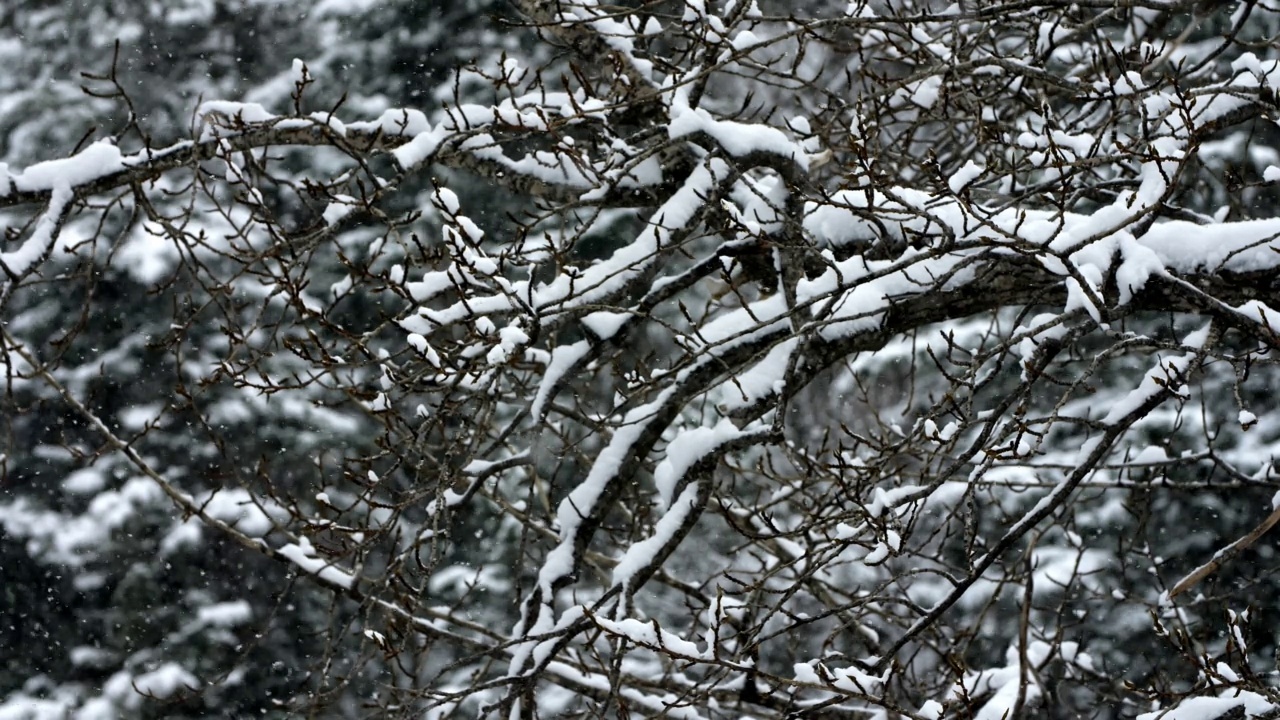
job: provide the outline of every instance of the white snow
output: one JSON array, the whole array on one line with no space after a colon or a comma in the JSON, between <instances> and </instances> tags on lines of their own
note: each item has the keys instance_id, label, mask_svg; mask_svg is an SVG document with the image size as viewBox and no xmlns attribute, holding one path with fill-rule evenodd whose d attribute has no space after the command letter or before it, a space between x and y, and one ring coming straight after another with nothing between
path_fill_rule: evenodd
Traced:
<instances>
[{"instance_id":1,"label":"white snow","mask_svg":"<svg viewBox=\"0 0 1280 720\"><path fill-rule=\"evenodd\" d=\"M656 622L648 622L633 618L627 618L615 621L594 615L593 621L608 632L625 637L636 644L689 660L698 660L706 658L706 654L698 650L696 643L685 640L657 626Z\"/></svg>"},{"instance_id":2,"label":"white snow","mask_svg":"<svg viewBox=\"0 0 1280 720\"><path fill-rule=\"evenodd\" d=\"M870 209L907 232L930 233L929 222L915 211L928 209L928 217L949 227L959 238L999 243L1014 238L1035 245L1051 245L1065 250L1077 245L1081 239L1096 237L1098 242L1120 232L1138 215L1126 206L1110 205L1089 216L1010 208L983 218L972 217L953 200L903 188L882 195L873 191L842 191L833 195L833 203L810 206L806 213L805 230L836 245L875 238L876 229L847 209ZM1156 223L1141 237L1133 238L1137 246L1151 250L1163 266L1183 273L1221 266L1238 271L1270 268L1278 265L1271 241L1280 233L1280 217L1206 225L1181 220ZM1101 262L1110 252L1093 252L1090 258Z\"/></svg>"},{"instance_id":3,"label":"white snow","mask_svg":"<svg viewBox=\"0 0 1280 720\"><path fill-rule=\"evenodd\" d=\"M602 692L616 692L618 696L638 708L642 708L653 717L666 717L675 720L709 720L689 704L680 702L680 698L672 694L656 695L645 693L630 685L619 686L612 682L610 676L585 672L580 666L556 661L551 661L545 671Z\"/></svg>"},{"instance_id":4,"label":"white snow","mask_svg":"<svg viewBox=\"0 0 1280 720\"><path fill-rule=\"evenodd\" d=\"M613 571L612 585L628 585L637 573L654 562L658 553L674 540L676 534L686 521L696 504L699 487L699 483L690 483L656 524L652 535L632 545L619 560Z\"/></svg>"},{"instance_id":5,"label":"white snow","mask_svg":"<svg viewBox=\"0 0 1280 720\"><path fill-rule=\"evenodd\" d=\"M762 43L763 42L760 37L750 30L741 30L735 35L731 41L731 45L735 51L742 51Z\"/></svg>"},{"instance_id":6,"label":"white snow","mask_svg":"<svg viewBox=\"0 0 1280 720\"><path fill-rule=\"evenodd\" d=\"M985 172L985 167L972 160L968 160L965 165L952 175L948 181L948 186L953 193L959 193Z\"/></svg>"},{"instance_id":7,"label":"white snow","mask_svg":"<svg viewBox=\"0 0 1280 720\"><path fill-rule=\"evenodd\" d=\"M327 225L331 226L335 225L350 214L356 209L358 201L353 197L339 194L334 196L334 201L328 204L322 214L323 219Z\"/></svg>"},{"instance_id":8,"label":"white snow","mask_svg":"<svg viewBox=\"0 0 1280 720\"><path fill-rule=\"evenodd\" d=\"M514 311L512 297L531 298L530 304L544 316L592 304L607 297L639 276L657 261L660 251L669 247L673 240L691 230L691 223L703 210L703 199L714 192L714 188L732 173L728 164L718 160L711 160L697 168L684 183L651 217L648 224L632 242L621 247L609 258L593 265L571 277L569 273L562 273L550 283L531 288L529 281L512 282L503 294L475 295L444 309L420 308L418 314L401 320L400 324L405 330L428 336L439 329L478 315Z\"/></svg>"},{"instance_id":9,"label":"white snow","mask_svg":"<svg viewBox=\"0 0 1280 720\"><path fill-rule=\"evenodd\" d=\"M1197 356L1195 352L1189 353L1158 362L1155 367L1148 371L1135 389L1131 391L1122 399L1110 404L1108 412L1102 421L1106 425L1114 425L1148 401L1160 394L1171 391L1177 392L1175 387L1185 375L1186 371ZM1209 328L1206 326L1184 338L1184 345L1193 348L1202 347L1208 336Z\"/></svg>"},{"instance_id":10,"label":"white snow","mask_svg":"<svg viewBox=\"0 0 1280 720\"><path fill-rule=\"evenodd\" d=\"M279 549L280 555L292 561L295 565L308 574L314 575L339 587L348 588L352 587L355 581L354 576L348 572L337 567L333 563L317 557L311 542L305 537L299 537L297 543L290 543L283 546Z\"/></svg>"},{"instance_id":11,"label":"white snow","mask_svg":"<svg viewBox=\"0 0 1280 720\"><path fill-rule=\"evenodd\" d=\"M345 124L330 112L313 112L308 117L312 120L321 125L325 125L336 134L339 136L347 136L347 128Z\"/></svg>"},{"instance_id":12,"label":"white snow","mask_svg":"<svg viewBox=\"0 0 1280 720\"><path fill-rule=\"evenodd\" d=\"M583 520L593 512L605 489L618 473L632 446L639 438L646 426L642 420L656 410L671 392L670 388L649 406L642 406L628 413L623 423L614 433L608 444L597 455L586 478L570 492L557 508L556 519L559 530L559 543L548 553L538 574L538 582L544 598L552 597L552 587L561 578L571 574L574 569L574 540Z\"/></svg>"},{"instance_id":13,"label":"white snow","mask_svg":"<svg viewBox=\"0 0 1280 720\"><path fill-rule=\"evenodd\" d=\"M943 716L944 708L941 703L933 700L929 700L922 705L917 714L926 720L938 720Z\"/></svg>"},{"instance_id":14,"label":"white snow","mask_svg":"<svg viewBox=\"0 0 1280 720\"><path fill-rule=\"evenodd\" d=\"M162 699L169 698L182 693L197 690L201 685L198 679L188 671L179 665L173 662L164 664L152 671L134 677L132 684L135 691L142 695Z\"/></svg>"},{"instance_id":15,"label":"white snow","mask_svg":"<svg viewBox=\"0 0 1280 720\"><path fill-rule=\"evenodd\" d=\"M120 426L124 429L132 431L138 431L149 425L156 423L162 416L168 405L162 402L156 402L143 405L137 405L124 408L117 413Z\"/></svg>"},{"instance_id":16,"label":"white snow","mask_svg":"<svg viewBox=\"0 0 1280 720\"><path fill-rule=\"evenodd\" d=\"M61 189L65 190L94 181L102 177L125 169L128 165L136 163L141 159L140 155L124 157L112 141L100 140L90 145L71 157L41 162L27 168L17 175L8 175L15 190L28 192ZM0 198L8 194L7 184L0 182Z\"/></svg>"},{"instance_id":17,"label":"white snow","mask_svg":"<svg viewBox=\"0 0 1280 720\"><path fill-rule=\"evenodd\" d=\"M1131 458L1130 462L1135 465L1149 464L1166 462L1169 458L1166 450L1163 446L1155 445L1148 445Z\"/></svg>"},{"instance_id":18,"label":"white snow","mask_svg":"<svg viewBox=\"0 0 1280 720\"><path fill-rule=\"evenodd\" d=\"M1120 304L1127 304L1136 292L1140 291L1151 276L1163 274L1165 267L1164 263L1155 251L1139 242L1127 234L1117 237L1122 260L1120 265L1116 270L1115 277L1120 296L1119 297Z\"/></svg>"},{"instance_id":19,"label":"white snow","mask_svg":"<svg viewBox=\"0 0 1280 720\"><path fill-rule=\"evenodd\" d=\"M613 338L621 328L632 316L627 313L619 313L603 311L598 311L582 318L582 324L598 338L602 340L608 340Z\"/></svg>"},{"instance_id":20,"label":"white snow","mask_svg":"<svg viewBox=\"0 0 1280 720\"><path fill-rule=\"evenodd\" d=\"M1242 315L1274 333L1280 332L1280 313L1262 301L1254 299L1245 303L1235 309Z\"/></svg>"},{"instance_id":21,"label":"white snow","mask_svg":"<svg viewBox=\"0 0 1280 720\"><path fill-rule=\"evenodd\" d=\"M742 436L743 432L728 419L721 419L714 427L697 427L682 431L667 444L666 456L654 472L654 481L658 495L658 503L662 508L672 507L671 499L679 481L697 462L724 444Z\"/></svg>"},{"instance_id":22,"label":"white snow","mask_svg":"<svg viewBox=\"0 0 1280 720\"><path fill-rule=\"evenodd\" d=\"M650 83L653 69L651 61L637 57L635 53L635 40L645 29L638 29L629 16L624 16L620 19L612 12L599 7L595 0L558 5L567 16L583 22L594 30L599 37L617 53L617 58L632 70L631 74L642 82Z\"/></svg>"},{"instance_id":23,"label":"white snow","mask_svg":"<svg viewBox=\"0 0 1280 720\"><path fill-rule=\"evenodd\" d=\"M116 256L133 278L142 283L149 284L156 283L172 271L181 258L177 245L162 235L149 231L149 226L142 224L115 250Z\"/></svg>"},{"instance_id":24,"label":"white snow","mask_svg":"<svg viewBox=\"0 0 1280 720\"><path fill-rule=\"evenodd\" d=\"M1210 720L1226 716L1233 708L1244 707L1244 717L1260 717L1274 709L1275 705L1258 694L1249 691L1229 689L1222 692L1223 697L1193 697L1179 703L1171 709L1148 712L1137 716L1137 720Z\"/></svg>"},{"instance_id":25,"label":"white snow","mask_svg":"<svg viewBox=\"0 0 1280 720\"><path fill-rule=\"evenodd\" d=\"M546 409L546 405L552 398L552 392L570 370L591 351L590 341L582 340L575 343L558 346L552 350L551 359L543 372L543 376L530 407L530 415L536 420L541 420Z\"/></svg>"},{"instance_id":26,"label":"white snow","mask_svg":"<svg viewBox=\"0 0 1280 720\"><path fill-rule=\"evenodd\" d=\"M778 393L793 353L799 345L800 339L793 337L779 343L770 349L765 357L746 371L738 374L721 385L716 392L724 397L720 404L722 411L729 412L738 408L748 407L762 399Z\"/></svg>"},{"instance_id":27,"label":"white snow","mask_svg":"<svg viewBox=\"0 0 1280 720\"><path fill-rule=\"evenodd\" d=\"M28 273L51 252L63 217L74 197L68 181L51 173L51 180L55 180L48 208L37 221L34 231L14 250L0 253L0 261L8 274L20 277ZM67 167L68 174L75 174L76 166Z\"/></svg>"},{"instance_id":28,"label":"white snow","mask_svg":"<svg viewBox=\"0 0 1280 720\"><path fill-rule=\"evenodd\" d=\"M104 648L92 646L78 646L71 649L68 655L72 664L78 666L87 666L91 667L105 665L115 659L115 653Z\"/></svg>"},{"instance_id":29,"label":"white snow","mask_svg":"<svg viewBox=\"0 0 1280 720\"><path fill-rule=\"evenodd\" d=\"M251 537L263 537L272 531L277 525L282 526L289 521L290 515L289 510L269 500L253 496L244 488L227 488L214 493L197 496L195 501L212 518L224 522Z\"/></svg>"},{"instance_id":30,"label":"white snow","mask_svg":"<svg viewBox=\"0 0 1280 720\"><path fill-rule=\"evenodd\" d=\"M206 124L216 120L221 122L230 121L249 123L262 123L274 120L279 117L266 110L264 106L258 103L250 103L218 100L204 102L199 105L196 112L197 117L202 119Z\"/></svg>"},{"instance_id":31,"label":"white snow","mask_svg":"<svg viewBox=\"0 0 1280 720\"><path fill-rule=\"evenodd\" d=\"M394 137L408 137L415 138L419 135L431 131L431 126L425 115L420 110L394 108L384 111L377 120L370 122L353 122L346 125L349 132L355 132L380 133Z\"/></svg>"},{"instance_id":32,"label":"white snow","mask_svg":"<svg viewBox=\"0 0 1280 720\"><path fill-rule=\"evenodd\" d=\"M887 544L883 542L879 542L874 549L861 560L865 565L872 566L878 565L884 562L890 556L890 549Z\"/></svg>"},{"instance_id":33,"label":"white snow","mask_svg":"<svg viewBox=\"0 0 1280 720\"><path fill-rule=\"evenodd\" d=\"M528 344L530 340L529 335L515 324L505 326L498 331L498 343L491 348L485 357L491 365L501 365L506 363L512 356L518 348Z\"/></svg>"},{"instance_id":34,"label":"white snow","mask_svg":"<svg viewBox=\"0 0 1280 720\"><path fill-rule=\"evenodd\" d=\"M909 88L909 97L911 102L925 109L932 108L938 101L943 80L941 76L933 76L912 84Z\"/></svg>"},{"instance_id":35,"label":"white snow","mask_svg":"<svg viewBox=\"0 0 1280 720\"><path fill-rule=\"evenodd\" d=\"M225 628L237 626L249 622L252 618L252 609L249 603L243 600L236 600L202 607L197 610L197 623Z\"/></svg>"},{"instance_id":36,"label":"white snow","mask_svg":"<svg viewBox=\"0 0 1280 720\"><path fill-rule=\"evenodd\" d=\"M183 548L197 546L203 537L202 524L199 520L193 518L187 520L174 523L161 540L159 549L162 556L167 556Z\"/></svg>"},{"instance_id":37,"label":"white snow","mask_svg":"<svg viewBox=\"0 0 1280 720\"><path fill-rule=\"evenodd\" d=\"M1012 645L1006 652L1006 666L997 668L968 672L949 694L949 699L987 697L986 701L974 716L978 720L1005 720L1012 717L1020 696L1025 703L1034 704L1043 694L1044 690L1038 680L1038 670L1043 667L1056 655L1070 666L1084 667L1090 662L1074 642L1064 642L1056 646L1040 640L1030 640L1025 651L1025 658L1030 667L1026 668L1025 678L1029 681L1024 683L1023 656L1018 647Z\"/></svg>"},{"instance_id":38,"label":"white snow","mask_svg":"<svg viewBox=\"0 0 1280 720\"><path fill-rule=\"evenodd\" d=\"M91 466L74 471L61 481L63 490L71 494L90 495L101 491L107 485L107 476L101 471Z\"/></svg>"},{"instance_id":39,"label":"white snow","mask_svg":"<svg viewBox=\"0 0 1280 720\"><path fill-rule=\"evenodd\" d=\"M94 558L98 552L111 547L111 535L141 511L167 503L159 486L149 478L135 477L126 481L117 489L100 491L93 498L84 512L78 515L68 515L38 507L30 498L20 497L12 502L0 504L0 527L13 538L27 538L29 552L35 556L74 568L79 568Z\"/></svg>"},{"instance_id":40,"label":"white snow","mask_svg":"<svg viewBox=\"0 0 1280 720\"><path fill-rule=\"evenodd\" d=\"M717 119L701 107L692 109L688 104L687 89L681 88L672 95L671 118L667 128L669 137L674 140L699 132L708 134L731 156L739 158L758 153L766 153L792 160L803 172L808 170L808 155L780 129L762 124L752 124Z\"/></svg>"},{"instance_id":41,"label":"white snow","mask_svg":"<svg viewBox=\"0 0 1280 720\"><path fill-rule=\"evenodd\" d=\"M428 125L416 134L410 142L392 150L393 155L401 166L406 169L413 169L426 162L436 153L442 142L452 134L443 126L433 129Z\"/></svg>"},{"instance_id":42,"label":"white snow","mask_svg":"<svg viewBox=\"0 0 1280 720\"><path fill-rule=\"evenodd\" d=\"M822 661L813 660L805 663L796 663L793 667L794 678L796 682L805 684L830 686L851 692L869 695L877 690L884 683L885 678L870 675L854 667L840 668L829 668ZM830 680L823 680L824 674ZM823 672L819 673L819 665Z\"/></svg>"},{"instance_id":43,"label":"white snow","mask_svg":"<svg viewBox=\"0 0 1280 720\"><path fill-rule=\"evenodd\" d=\"M872 501L866 505L866 510L869 516L874 519L883 516L885 512L897 509L904 503L921 496L925 489L920 486L910 485L905 485L886 490L882 487L876 487L872 492Z\"/></svg>"}]
</instances>

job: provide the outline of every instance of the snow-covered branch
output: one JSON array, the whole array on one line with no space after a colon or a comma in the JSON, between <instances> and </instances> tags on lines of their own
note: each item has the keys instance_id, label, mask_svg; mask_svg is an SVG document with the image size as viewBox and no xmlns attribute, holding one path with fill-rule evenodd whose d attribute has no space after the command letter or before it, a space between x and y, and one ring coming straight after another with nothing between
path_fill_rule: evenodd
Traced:
<instances>
[{"instance_id":1,"label":"snow-covered branch","mask_svg":"<svg viewBox=\"0 0 1280 720\"><path fill-rule=\"evenodd\" d=\"M188 133L148 128L116 52L101 95L124 106L123 130L0 172L0 306L9 436L0 461L20 497L0 499L0 525L31 562L96 572L116 538L153 538L133 555L198 566L205 544L230 540L245 577L306 578L306 589L261 591L283 613L309 613L319 671L295 681L282 713L374 702L384 714L420 717L848 717L1028 717L1059 704L1066 716L1244 708L1254 718L1280 708L1236 614L1228 641L1214 629L1243 586L1271 593L1274 577L1241 566L1274 518L1280 426L1272 406L1280 344L1280 143L1274 121L1280 9L1260 0L1230 5L1029 2L1014 6L682 0L621 7L588 0L519 0L486 54L408 104L381 91L327 90L354 66L342 53L285 64L253 94L199 103ZM198 617L124 656L79 653L112 672L92 705L78 684L13 692L57 694L64 712L137 711L146 692L169 701L237 667L159 662L190 637L221 644L262 613L227 596L182 594ZM125 595L131 576L101 580L102 596ZM320 19L364 12L340 3L320 3Z\"/></svg>"}]
</instances>

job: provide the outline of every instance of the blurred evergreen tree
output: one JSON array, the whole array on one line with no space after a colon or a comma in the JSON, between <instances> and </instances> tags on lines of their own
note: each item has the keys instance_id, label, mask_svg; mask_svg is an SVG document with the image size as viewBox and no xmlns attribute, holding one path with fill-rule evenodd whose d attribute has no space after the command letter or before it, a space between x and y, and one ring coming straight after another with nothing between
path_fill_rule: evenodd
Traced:
<instances>
[{"instance_id":1,"label":"blurred evergreen tree","mask_svg":"<svg viewBox=\"0 0 1280 720\"><path fill-rule=\"evenodd\" d=\"M169 499L45 389L13 383L0 398L0 463L0 715L7 717L283 717L325 692L325 704L354 711L371 691L370 677L329 687L311 668L349 666L364 639L334 647L330 626L359 610L348 603L335 614L331 595L311 583L294 583L283 566L173 517ZM230 523L267 523L273 519L248 503L248 488L315 509L314 496L358 458L376 456L383 427L342 393L315 385L286 397L270 398L209 371L236 358L219 323L228 312L259 328L272 372L307 374L308 364L290 353L290 343L309 341L292 307L271 301L260 271L191 245L190 256L145 230L139 211L125 198L105 218L117 246L58 256L49 281L24 288L9 300L10 332L49 353L50 371L181 489L210 504ZM106 136L127 147L168 144L192 135L194 110L199 99L262 100L280 111L294 89L293 59L303 59L317 82L306 97L309 112L333 108L341 101L375 115L388 107L438 108L452 93L455 68L519 49L515 35L494 32L495 1L457 3L221 0L152 2L15 0L0 7L0 95L0 161L17 168ZM332 325L367 333L395 310L361 288L336 302ZM352 261L331 248L314 258L312 279L328 287L347 275ZM284 191L266 200L282 219L303 224L313 212L298 195ZM159 699L142 707L132 687L141 680ZM389 247L377 260L384 272L398 250ZM313 333L332 344L329 327L311 326ZM207 286L210 277L223 277L226 287Z\"/></svg>"}]
</instances>

